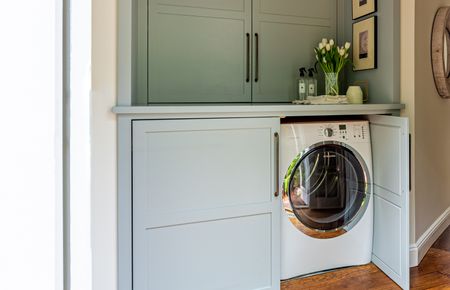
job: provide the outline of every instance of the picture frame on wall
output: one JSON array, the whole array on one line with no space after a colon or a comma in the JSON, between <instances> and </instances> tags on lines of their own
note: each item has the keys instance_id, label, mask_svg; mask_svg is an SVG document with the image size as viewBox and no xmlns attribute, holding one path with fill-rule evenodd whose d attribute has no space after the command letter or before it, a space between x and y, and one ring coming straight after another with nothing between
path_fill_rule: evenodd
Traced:
<instances>
[{"instance_id":1,"label":"picture frame on wall","mask_svg":"<svg viewBox=\"0 0 450 290\"><path fill-rule=\"evenodd\" d=\"M353 20L357 19L366 15L376 12L377 8L377 0L352 0L352 16Z\"/></svg>"},{"instance_id":2,"label":"picture frame on wall","mask_svg":"<svg viewBox=\"0 0 450 290\"><path fill-rule=\"evenodd\" d=\"M360 21L353 24L353 71L357 71L368 70L377 68L377 19L376 15L371 17Z\"/></svg>"}]
</instances>

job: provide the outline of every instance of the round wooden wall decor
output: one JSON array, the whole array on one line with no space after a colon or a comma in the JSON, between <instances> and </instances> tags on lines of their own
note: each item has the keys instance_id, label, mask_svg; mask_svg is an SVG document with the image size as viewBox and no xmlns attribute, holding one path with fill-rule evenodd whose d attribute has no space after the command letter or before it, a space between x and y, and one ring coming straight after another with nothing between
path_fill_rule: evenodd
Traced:
<instances>
[{"instance_id":1,"label":"round wooden wall decor","mask_svg":"<svg viewBox=\"0 0 450 290\"><path fill-rule=\"evenodd\" d=\"M434 20L432 34L431 44L432 68L435 82L439 95L443 98L450 98L450 67L449 63L450 57L450 48L449 50L450 42L450 7L441 7L437 12Z\"/></svg>"}]
</instances>

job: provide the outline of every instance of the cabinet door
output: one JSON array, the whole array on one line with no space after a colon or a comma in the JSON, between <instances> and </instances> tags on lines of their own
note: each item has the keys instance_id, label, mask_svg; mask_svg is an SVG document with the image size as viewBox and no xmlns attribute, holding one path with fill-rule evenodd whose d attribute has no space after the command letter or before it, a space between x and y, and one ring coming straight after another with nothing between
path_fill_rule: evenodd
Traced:
<instances>
[{"instance_id":1,"label":"cabinet door","mask_svg":"<svg viewBox=\"0 0 450 290\"><path fill-rule=\"evenodd\" d=\"M374 235L372 257L372 261L393 280L404 289L409 289L409 145L408 122L406 118L386 116L369 116L371 134L373 159L374 199Z\"/></svg>"},{"instance_id":2,"label":"cabinet door","mask_svg":"<svg viewBox=\"0 0 450 290\"><path fill-rule=\"evenodd\" d=\"M254 48L254 67L253 102L289 102L298 97L298 72L300 67L314 67L315 59L313 48L318 45L322 38L336 38L336 0L254 0L253 12L254 22L253 26Z\"/></svg>"},{"instance_id":3,"label":"cabinet door","mask_svg":"<svg viewBox=\"0 0 450 290\"><path fill-rule=\"evenodd\" d=\"M272 290L279 289L280 276L280 200L274 194L277 189L276 170L276 133L279 129L279 119L212 119L198 120L133 121L133 290L211 290L216 289L239 290L263 289Z\"/></svg>"},{"instance_id":4,"label":"cabinet door","mask_svg":"<svg viewBox=\"0 0 450 290\"><path fill-rule=\"evenodd\" d=\"M141 80L139 94L147 94L149 103L184 103L203 102L207 103L222 102L251 102L250 61L251 43L250 39L251 27L251 0L148 0L148 41L139 44L147 47L147 63L144 68L140 63L139 75L148 73L147 82Z\"/></svg>"}]
</instances>

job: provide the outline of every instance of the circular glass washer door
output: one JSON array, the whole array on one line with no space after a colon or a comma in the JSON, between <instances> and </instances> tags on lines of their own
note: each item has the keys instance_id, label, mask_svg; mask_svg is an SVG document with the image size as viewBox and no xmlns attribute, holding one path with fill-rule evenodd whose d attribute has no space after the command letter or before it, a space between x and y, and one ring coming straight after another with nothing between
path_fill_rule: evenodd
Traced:
<instances>
[{"instance_id":1,"label":"circular glass washer door","mask_svg":"<svg viewBox=\"0 0 450 290\"><path fill-rule=\"evenodd\" d=\"M309 236L317 238L331 238L339 236L351 229L362 217L368 205L370 196L369 185L369 174L366 164L358 153L350 147L342 143L336 142L324 142L312 146L297 156L291 164L285 177L283 185L283 202L285 210L294 226Z\"/></svg>"}]
</instances>

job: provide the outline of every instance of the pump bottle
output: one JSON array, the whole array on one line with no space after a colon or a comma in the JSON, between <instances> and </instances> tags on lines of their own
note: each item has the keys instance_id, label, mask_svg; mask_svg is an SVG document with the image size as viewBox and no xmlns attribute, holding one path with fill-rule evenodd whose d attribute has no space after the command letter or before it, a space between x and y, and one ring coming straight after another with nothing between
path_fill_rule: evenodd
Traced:
<instances>
[{"instance_id":1,"label":"pump bottle","mask_svg":"<svg viewBox=\"0 0 450 290\"><path fill-rule=\"evenodd\" d=\"M310 68L308 71L309 74L308 75L307 82L308 80L307 89L307 96L317 96L317 79L314 75L315 70L314 68Z\"/></svg>"},{"instance_id":2,"label":"pump bottle","mask_svg":"<svg viewBox=\"0 0 450 290\"><path fill-rule=\"evenodd\" d=\"M307 90L308 82L306 76L305 78L306 72L307 74L306 68L303 67L299 69L299 71L300 75L298 81L298 100L302 101L306 99L307 94Z\"/></svg>"}]
</instances>

